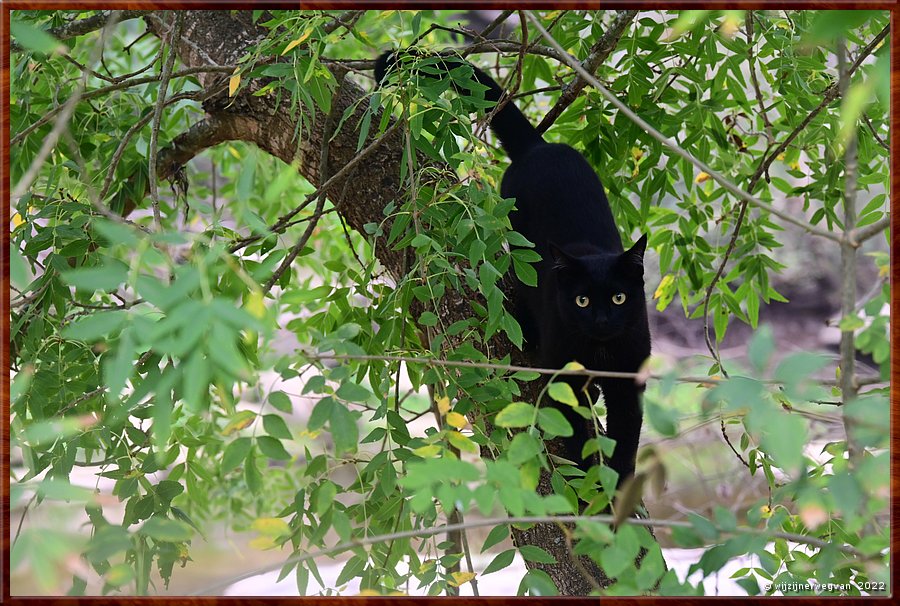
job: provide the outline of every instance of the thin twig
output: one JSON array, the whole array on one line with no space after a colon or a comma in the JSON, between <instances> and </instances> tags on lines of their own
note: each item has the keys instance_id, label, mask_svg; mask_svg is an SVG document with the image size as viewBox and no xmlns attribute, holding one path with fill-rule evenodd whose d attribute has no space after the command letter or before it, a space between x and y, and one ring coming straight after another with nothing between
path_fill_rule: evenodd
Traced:
<instances>
[{"instance_id":1,"label":"thin twig","mask_svg":"<svg viewBox=\"0 0 900 606\"><path fill-rule=\"evenodd\" d=\"M865 123L876 141L881 147L890 152L890 146L882 138L877 132L867 114L864 111L863 118Z\"/></svg>"},{"instance_id":2,"label":"thin twig","mask_svg":"<svg viewBox=\"0 0 900 606\"><path fill-rule=\"evenodd\" d=\"M857 215L856 203L857 195L857 169L858 165L856 128L852 128L844 152L844 210L843 225L845 234L852 233L856 227ZM852 245L849 238L845 237L841 245L841 314L843 318L852 316L856 305L857 273L857 248ZM858 387L855 374L855 361L856 353L854 329L843 329L841 333L840 348L840 386L843 402L850 402L857 397ZM849 88L851 74L847 67L847 54L846 41L842 38L837 41L837 53L839 77L838 85L843 96ZM858 462L862 451L850 430L848 417L844 416L848 453L851 463Z\"/></svg>"},{"instance_id":3,"label":"thin twig","mask_svg":"<svg viewBox=\"0 0 900 606\"><path fill-rule=\"evenodd\" d=\"M616 47L626 28L634 19L639 11L633 10L619 12L608 28L594 43L591 47L586 58L581 63L581 68L585 71L592 74L596 71ZM579 75L573 81L563 87L562 93L554 106L550 109L536 128L539 133L544 133L576 98L588 83L584 78ZM523 18L523 27L526 20Z\"/></svg>"},{"instance_id":4,"label":"thin twig","mask_svg":"<svg viewBox=\"0 0 900 606\"><path fill-rule=\"evenodd\" d=\"M748 59L751 82L754 89L756 98L763 121L769 145L774 144L775 140L773 133L773 128L767 113L756 72L756 59L754 51L754 28L753 23L754 15L752 10L748 10L746 14L746 30L748 49Z\"/></svg>"},{"instance_id":5,"label":"thin twig","mask_svg":"<svg viewBox=\"0 0 900 606\"><path fill-rule=\"evenodd\" d=\"M148 165L149 175L149 184L155 228L157 232L162 231L162 220L160 210L160 202L158 189L157 174L158 136L169 83L174 65L176 55L174 42L179 37L186 14L182 11L178 11L167 43L162 43L168 46L168 55L160 76L160 82L157 95L157 102L154 110L150 136Z\"/></svg>"},{"instance_id":6,"label":"thin twig","mask_svg":"<svg viewBox=\"0 0 900 606\"><path fill-rule=\"evenodd\" d=\"M114 91L159 81L160 75L153 75L120 82L86 92L80 96L80 101L87 101ZM60 105L49 110L39 119L14 136L10 141L11 146L16 145L35 130L47 123L60 112L65 109L65 105ZM172 79L200 73L214 72L223 73L233 73L235 66L203 66L186 68L172 74Z\"/></svg>"},{"instance_id":7,"label":"thin twig","mask_svg":"<svg viewBox=\"0 0 900 606\"><path fill-rule=\"evenodd\" d=\"M58 40L65 40L71 38L80 36L102 28L114 12L119 14L116 21L120 22L140 17L153 12L149 10L127 10L119 11L105 10L94 16L84 19L70 22L61 26L47 30L46 32ZM10 41L10 50L13 52L21 52L23 49L14 41Z\"/></svg>"},{"instance_id":8,"label":"thin twig","mask_svg":"<svg viewBox=\"0 0 900 606\"><path fill-rule=\"evenodd\" d=\"M602 371L583 368L569 368L555 369L486 362L478 362L466 360L449 360L411 356L363 354L325 354L311 351L299 350L298 353L308 360L317 361L333 360L342 361L380 361L414 363L435 366L474 368L512 372L531 372L548 375L596 377L643 380L673 380L679 383L692 383L711 386L725 381L722 377L710 376L682 376L673 378L669 375L651 373L608 371ZM835 385L838 381L828 378L813 378L809 380L824 385ZM769 379L753 379L764 385L783 385L784 381ZM880 383L881 379L873 378L871 383Z\"/></svg>"},{"instance_id":9,"label":"thin twig","mask_svg":"<svg viewBox=\"0 0 900 606\"><path fill-rule=\"evenodd\" d=\"M37 177L47 157L55 146L63 130L67 128L69 120L82 96L89 76L88 72L83 72L78 84L74 92L64 105L50 133L46 136L42 145L29 167L13 188L11 199L17 201L32 184ZM107 36L117 22L120 11L112 11L109 18L101 33L100 39L92 51L92 58L91 63L96 63L103 51Z\"/></svg>"},{"instance_id":10,"label":"thin twig","mask_svg":"<svg viewBox=\"0 0 900 606\"><path fill-rule=\"evenodd\" d=\"M249 236L238 240L229 247L229 252L234 252L273 233L281 233L295 215L302 211L310 202L318 197L323 192L342 180L362 162L378 149L403 124L403 120L398 120L385 130L383 134L355 156L336 173L326 181L313 192L307 195L303 203L281 217L271 226L267 234Z\"/></svg>"},{"instance_id":11,"label":"thin twig","mask_svg":"<svg viewBox=\"0 0 900 606\"><path fill-rule=\"evenodd\" d=\"M317 205L314 213L302 236L282 261L282 262L263 287L263 292L267 294L289 267L306 245L322 215L326 197L326 188L321 188L317 200ZM333 110L326 116L324 123L319 165L320 178L327 181L329 168L329 153L334 122Z\"/></svg>"}]
</instances>

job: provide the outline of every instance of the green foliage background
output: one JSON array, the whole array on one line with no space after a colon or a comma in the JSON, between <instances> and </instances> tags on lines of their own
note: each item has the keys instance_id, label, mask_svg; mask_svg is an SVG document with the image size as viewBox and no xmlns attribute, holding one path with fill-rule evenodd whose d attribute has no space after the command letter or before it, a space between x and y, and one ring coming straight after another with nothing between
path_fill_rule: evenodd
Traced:
<instances>
[{"instance_id":1,"label":"green foliage background","mask_svg":"<svg viewBox=\"0 0 900 606\"><path fill-rule=\"evenodd\" d=\"M537 373L506 371L484 346L499 331L521 347L521 329L506 308L500 279L510 270L532 284L537 256L508 224L513 203L496 193L507 160L484 130L481 93L460 68L451 75L469 94L445 94L451 83L406 75L370 96L371 108L386 107L383 119L362 121L359 148L370 131L384 132L391 114L408 120L403 174L410 191L383 210L391 225L371 223L362 234L347 230L329 202L321 218L305 207L290 231L275 235L268 228L315 189L290 167L239 141L205 151L208 164L190 163L187 194L162 193L161 230L144 211L123 222L114 218L134 198L146 210L151 125L132 128L156 106L159 81L130 82L159 72L168 51L135 20L117 25L97 61L98 31L65 41L68 58L44 31L91 11L15 11L11 71L11 183L25 176L55 121L27 130L77 92L85 64L106 78L90 75L64 133L20 198L12 200L11 431L14 453L11 504L63 501L85 508L88 524L73 531L25 525L13 543L12 566L29 566L42 591L85 592L89 575L100 575L102 593L152 593L154 573L167 583L176 564L186 565L205 530L222 521L237 532L257 531L256 548L282 546L301 594L319 571L305 553L365 537L390 537L352 549L337 585L358 577L362 588L384 593L418 586L435 595L470 579L452 571L461 556L440 539L389 538L407 530L433 528L456 509L468 516L573 514L602 512L613 499L614 472L600 465L586 475L544 453L543 441L572 431L548 400L578 405L562 384L552 385L539 403L519 402L520 381L537 380ZM776 359L773 334L760 330L749 345L747 367L728 362L731 378L689 388L678 381L690 367L656 368L644 408L650 427L661 436L677 438L689 414L724 420L739 431L750 474L764 474L770 492L741 515L720 507L712 520L694 514L661 528L679 545L707 547L695 568L709 575L740 554L755 554L760 565L740 571L738 583L751 595L773 582L865 583L888 581L887 389L873 389L840 409L851 438L866 454L847 458L847 439L829 443L824 459L804 451L811 413L841 394L812 379L833 370L827 359L809 352ZM888 24L888 12L754 12L751 55L744 11L642 12L595 75L629 107L685 150L743 187L772 148L759 107L764 106L773 140L780 142L799 126L835 82L834 47L844 36L854 55ZM545 135L579 148L603 178L625 244L646 230L659 261L658 283L648 285L659 311L674 303L695 319L728 243L740 200L669 151L587 86ZM841 236L848 140L858 140L859 227L877 224L885 213L889 184L888 151L878 142L890 119L887 42L854 75L849 93L810 120L751 193L772 205L786 197L802 199L809 223ZM338 60L369 60L384 48L416 44L435 51L464 43L441 11L369 11L350 28L324 34L335 13L278 11L257 17L272 33L225 78L236 95L254 79L298 113L298 141L310 126L301 116L329 111ZM792 232L768 212L749 211L730 262L710 297L710 314L717 342L735 320L757 327L761 307L783 299L770 280L782 267L777 251ZM580 522L576 552L590 555L617 581L607 593L695 594L702 588L665 571L661 551L645 527ZM483 66L499 65L521 108L537 123L573 75L546 55L509 52L468 57ZM887 284L840 326L855 331L859 350L871 354L888 378ZM539 19L570 54L581 60L605 27L605 11L542 11ZM195 97L166 106L158 133L164 145L204 114ZM445 294L466 288L481 295L468 320L447 325L439 310ZM378 246L414 249L415 264L397 280L378 263ZM520 593L544 596L558 591L544 572L532 569L521 582ZM309 222L317 228L288 271L265 287ZM76 468L113 481L111 492L87 490L68 481ZM647 479L663 479L667 462L649 447L640 462ZM171 80L169 94L199 94L195 75ZM542 467L551 469L555 494L542 497L534 491ZM411 435L408 424L436 409L439 414L424 435ZM420 170L413 150L447 165L440 175ZM526 561L552 563L552 555L533 545L519 551ZM287 332L302 346L286 354L272 345ZM481 549L490 549L508 534L508 524L498 524ZM457 361L459 365L399 363L398 356ZM486 573L509 566L512 552L498 553ZM286 393L279 383L302 377L302 393ZM763 97L757 100L747 69L757 69ZM609 454L612 443L600 437L587 448ZM89 566L90 574L66 565L73 553ZM301 394L317 400L311 410L297 410ZM720 364L705 360L707 374L721 376ZM92 96L91 91L127 81L129 85ZM352 469L352 482L335 480L341 468ZM642 547L650 550L639 568L632 561ZM124 503L121 522L107 514ZM258 238L234 250L247 234Z\"/></svg>"}]
</instances>

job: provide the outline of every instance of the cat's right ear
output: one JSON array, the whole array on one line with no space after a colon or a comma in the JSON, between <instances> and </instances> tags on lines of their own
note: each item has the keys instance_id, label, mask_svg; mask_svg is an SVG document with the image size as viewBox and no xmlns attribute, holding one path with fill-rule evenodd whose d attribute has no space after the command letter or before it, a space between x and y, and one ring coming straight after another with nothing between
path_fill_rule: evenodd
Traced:
<instances>
[{"instance_id":1,"label":"cat's right ear","mask_svg":"<svg viewBox=\"0 0 900 606\"><path fill-rule=\"evenodd\" d=\"M554 262L553 269L557 270L570 268L572 265L572 258L568 255L552 242L548 242L549 249Z\"/></svg>"}]
</instances>

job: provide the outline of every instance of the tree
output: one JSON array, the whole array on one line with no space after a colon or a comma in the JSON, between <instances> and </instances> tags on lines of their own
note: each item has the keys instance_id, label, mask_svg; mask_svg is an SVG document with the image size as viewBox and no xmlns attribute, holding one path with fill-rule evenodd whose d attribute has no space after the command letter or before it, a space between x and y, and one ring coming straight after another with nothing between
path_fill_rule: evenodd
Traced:
<instances>
[{"instance_id":1,"label":"tree","mask_svg":"<svg viewBox=\"0 0 900 606\"><path fill-rule=\"evenodd\" d=\"M887 408L882 389L857 398L855 346L887 364L883 288L857 310L855 268L859 245L887 231L886 196L877 194L857 213L856 190L887 183L887 109L886 12L796 13L687 11L660 19L630 11L520 13L518 38L496 41L453 27L439 11L15 12L12 111L13 285L20 290L12 305L12 434L27 471L15 480L16 497L83 499L93 533L77 548L106 585L147 594L154 563L166 582L204 524L236 512L235 528L259 530L261 545L291 545L282 574L295 573L301 590L317 569L305 553L324 547L330 530L352 554L340 578L386 593L415 578L436 593L472 581L465 516L495 512L544 524L497 522L488 544L511 532L530 569L520 589L533 595L696 590L668 572L650 527L666 528L686 544L715 542L699 565L707 573L738 553L765 553L770 537L814 546L810 578L868 581L867 563L884 561L887 537L877 524L887 501L878 491L885 437L870 430ZM613 505L618 531L609 523L616 479L600 464L583 479L557 457L557 437L571 430L546 402L573 399L546 374L532 371L512 309L509 274L533 281L535 255L508 226L512 202L496 192L503 165L484 127L478 94L443 95L450 83L410 77L399 87L375 90L365 76L380 48L415 44L477 60L496 55L511 95L551 138L579 146L604 177L624 236L649 227L662 274L655 296L661 310L678 296L687 314L713 320L712 357L702 411L742 426L739 458L769 478L768 518L667 521L628 519L645 486L664 478L665 462L646 449L637 478ZM761 302L781 299L768 278L781 267L772 254L784 227L799 228L841 246L844 301L841 392L850 464L836 450L832 473L802 455L806 421L798 412L826 397L808 381L826 362L808 353L780 361L771 384L764 381L774 346L764 333L749 346L756 378L729 377L716 349L732 315L756 328ZM74 466L93 468L116 482L111 494L126 505L122 525L106 520L103 497L82 492L68 483ZM264 369L316 396L301 436L286 423L299 400L257 384ZM678 375L673 369L646 400L648 421L663 434L676 431L677 415L660 404ZM32 533L17 537L12 557L60 560L69 551L49 548ZM796 570L799 550L775 546L773 570L745 574L747 591L758 590L756 576ZM298 352L276 353L270 345L281 327L302 344ZM417 436L406 425L430 413L435 424ZM573 525L545 522L552 515L596 516ZM338 485L333 467L353 467L356 480ZM208 177L188 162L202 153L213 162ZM435 548L411 539L449 531ZM804 212L794 213L781 195L804 198ZM611 445L600 434L589 447L608 454ZM325 450L310 439L323 431L332 441ZM85 590L86 574L75 572L73 590ZM261 405L237 407L249 390ZM491 566L502 569L513 556L504 551ZM774 468L790 474L787 485L775 481ZM828 511L828 527L808 512ZM841 502L851 484L858 499ZM845 536L828 543L836 524ZM790 169L776 177L775 162Z\"/></svg>"}]
</instances>

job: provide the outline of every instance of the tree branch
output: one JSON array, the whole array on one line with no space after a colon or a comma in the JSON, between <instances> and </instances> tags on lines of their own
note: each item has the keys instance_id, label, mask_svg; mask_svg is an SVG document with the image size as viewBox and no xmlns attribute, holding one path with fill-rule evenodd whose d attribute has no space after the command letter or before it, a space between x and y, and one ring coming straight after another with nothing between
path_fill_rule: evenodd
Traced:
<instances>
[{"instance_id":1,"label":"tree branch","mask_svg":"<svg viewBox=\"0 0 900 606\"><path fill-rule=\"evenodd\" d=\"M160 76L160 82L157 94L157 102L154 109L150 137L148 160L149 184L155 227L157 232L162 229L162 223L159 202L157 175L158 135L169 83L174 65L176 55L173 41L180 36L184 20L184 13L179 11L167 41L163 46L168 46L168 55Z\"/></svg>"},{"instance_id":2,"label":"tree branch","mask_svg":"<svg viewBox=\"0 0 900 606\"><path fill-rule=\"evenodd\" d=\"M217 582L194 593L193 595L204 595L224 588L229 585L273 571L281 569L285 565L302 562L364 546L400 539L432 536L451 531L501 525L517 525L550 523L558 525L585 522L612 524L615 520L613 515L578 516L574 515L559 515L557 516L527 516L488 518L457 524L449 524L365 537L340 543L331 547L294 555L284 561L269 565ZM866 561L881 557L881 555L869 556L852 546L829 543L817 538L798 534L739 526L729 530L715 526L716 530L722 534L735 536L748 534L782 539L822 549L836 547L838 551L862 561ZM691 522L679 520L666 520L647 518L627 518L621 522L629 525L670 529L679 528L690 529L694 527Z\"/></svg>"},{"instance_id":3,"label":"tree branch","mask_svg":"<svg viewBox=\"0 0 900 606\"><path fill-rule=\"evenodd\" d=\"M633 21L639 11L633 10L619 11L607 30L591 47L588 55L581 63L581 68L592 75L606 59L616 47L627 26ZM540 133L544 133L576 98L588 83L584 78L579 75L571 82L563 87L562 93L556 103L544 117L536 129Z\"/></svg>"},{"instance_id":4,"label":"tree branch","mask_svg":"<svg viewBox=\"0 0 900 606\"><path fill-rule=\"evenodd\" d=\"M119 22L144 16L155 11L149 10L124 10L120 11L108 10L104 10L89 18L73 21L58 27L44 30L49 34L58 40L65 40L71 38L80 36L102 28L114 11L119 13L117 20ZM23 50L16 42L10 42L10 50L13 52L20 52Z\"/></svg>"}]
</instances>

